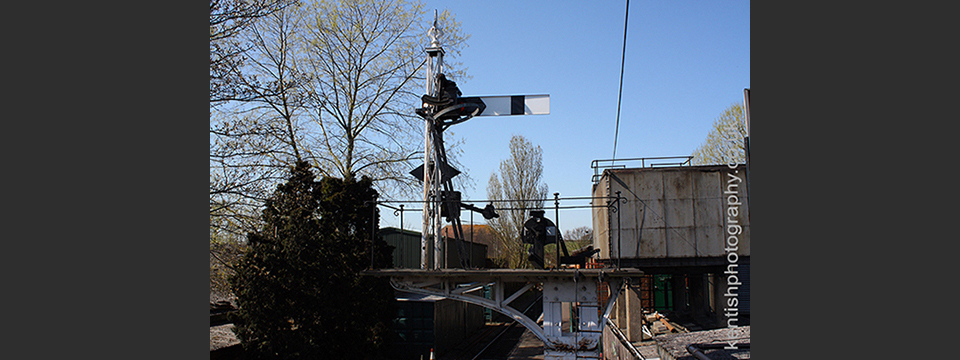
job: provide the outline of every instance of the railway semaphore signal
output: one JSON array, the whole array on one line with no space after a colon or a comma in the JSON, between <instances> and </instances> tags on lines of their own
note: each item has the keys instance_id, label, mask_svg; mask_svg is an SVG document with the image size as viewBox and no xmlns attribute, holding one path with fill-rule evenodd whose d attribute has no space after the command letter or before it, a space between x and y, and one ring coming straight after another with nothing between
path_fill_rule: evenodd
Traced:
<instances>
[{"instance_id":1,"label":"railway semaphore signal","mask_svg":"<svg viewBox=\"0 0 960 360\"><path fill-rule=\"evenodd\" d=\"M442 137L444 129L477 116L507 116L549 114L549 95L523 95L464 97L458 87L443 74L443 50L439 40L441 33L435 16L434 23L429 32L431 44L425 49L428 55L425 93L421 98L423 106L415 111L425 122L424 164L410 173L423 182L423 219L421 269L372 269L364 272L367 276L388 277L394 290L462 301L496 311L515 320L544 343L544 360L568 360L600 357L601 337L620 294L643 273L636 269L608 269L585 267L587 259L598 251L588 246L568 254L556 224L545 218L542 210L531 212L520 241L531 244L531 254L540 269L471 269L463 250L463 232L459 218L461 209L478 212L488 220L498 216L492 203L482 208L460 202L460 192L454 190L451 179L460 173L448 164ZM441 269L441 224L444 218L451 222L463 269ZM542 324L515 307L514 301L529 292L540 292ZM558 254L558 268L543 270L543 245L556 242L565 256ZM427 269L427 244L434 243L434 266ZM481 296L478 290L489 286L490 296ZM568 327L564 326L564 316L575 319ZM563 268L559 264L579 264L577 268ZM508 284L525 284L517 291Z\"/></svg>"},{"instance_id":2,"label":"railway semaphore signal","mask_svg":"<svg viewBox=\"0 0 960 360\"><path fill-rule=\"evenodd\" d=\"M465 255L463 230L459 215L462 208L480 213L487 219L498 217L492 205L482 208L460 203L460 192L453 190L452 178L461 172L449 165L443 142L443 131L453 125L464 122L476 116L508 116L549 114L549 95L508 95L502 96L464 97L454 81L447 79L443 72L443 61L444 51L439 39L442 35L435 12L433 25L428 32L431 42L425 50L428 56L425 94L421 97L422 107L415 112L425 120L424 137L424 164L410 172L422 182L424 207L421 246L421 269L427 269L427 243L433 242L433 269L441 269L442 239L440 232L444 218L451 223L460 260L460 267L469 268L473 266Z\"/></svg>"}]
</instances>

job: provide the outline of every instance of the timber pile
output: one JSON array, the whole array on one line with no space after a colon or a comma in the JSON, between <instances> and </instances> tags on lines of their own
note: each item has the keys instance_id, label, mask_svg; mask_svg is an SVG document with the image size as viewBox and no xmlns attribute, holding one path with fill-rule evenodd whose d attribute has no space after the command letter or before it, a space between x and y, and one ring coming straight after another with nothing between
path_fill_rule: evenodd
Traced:
<instances>
[{"instance_id":1,"label":"timber pile","mask_svg":"<svg viewBox=\"0 0 960 360\"><path fill-rule=\"evenodd\" d=\"M658 312L654 311L653 313L649 313L644 315L645 324L644 325L650 331L650 338L661 334L680 333L686 333L690 331L687 328L671 321L667 318Z\"/></svg>"}]
</instances>

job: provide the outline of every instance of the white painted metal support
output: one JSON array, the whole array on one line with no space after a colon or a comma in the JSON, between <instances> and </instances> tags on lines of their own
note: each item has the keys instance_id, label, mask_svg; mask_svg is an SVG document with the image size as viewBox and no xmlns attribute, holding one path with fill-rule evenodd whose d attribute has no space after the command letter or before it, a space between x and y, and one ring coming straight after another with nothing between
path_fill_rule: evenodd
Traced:
<instances>
[{"instance_id":1,"label":"white painted metal support","mask_svg":"<svg viewBox=\"0 0 960 360\"><path fill-rule=\"evenodd\" d=\"M460 294L481 290L483 287L483 285L477 286L462 286L461 284L460 288L457 289L452 292L454 294Z\"/></svg>"},{"instance_id":2,"label":"white painted metal support","mask_svg":"<svg viewBox=\"0 0 960 360\"><path fill-rule=\"evenodd\" d=\"M602 332L617 299L630 278L643 274L637 269L590 269L516 270L510 269L476 270L448 269L436 271L425 271L405 269L366 270L365 275L390 277L392 286L397 290L421 294L438 296L482 306L508 316L528 329L544 343L544 360L586 359L599 358ZM536 287L542 289L542 326L535 320L509 304ZM493 290L492 299L487 299L474 293L481 288L476 284L492 284ZM574 317L579 320L565 327L563 322L564 308L576 309ZM600 282L607 284L609 289L614 289L605 304L601 304ZM521 289L511 294L504 293L506 283L525 283Z\"/></svg>"},{"instance_id":3,"label":"white painted metal support","mask_svg":"<svg viewBox=\"0 0 960 360\"><path fill-rule=\"evenodd\" d=\"M534 286L534 283L527 283L526 285L512 295L502 302L504 305L509 304L514 300L520 296Z\"/></svg>"},{"instance_id":4,"label":"white painted metal support","mask_svg":"<svg viewBox=\"0 0 960 360\"><path fill-rule=\"evenodd\" d=\"M622 283L618 288L616 292L612 294L611 298L607 302L608 304L603 315L603 320L605 324L608 319L609 321L610 314L614 306L613 306L616 302L620 293L624 290L626 283Z\"/></svg>"},{"instance_id":5,"label":"white painted metal support","mask_svg":"<svg viewBox=\"0 0 960 360\"><path fill-rule=\"evenodd\" d=\"M435 126L431 121L425 121L424 138L425 145L424 154L423 194L423 225L421 239L421 269L428 269L427 243L432 243L433 247L432 255L433 263L429 268L436 269L441 268L442 256L442 239L440 235L441 217L439 204L440 182L441 176L439 162L437 160L436 149L433 149ZM428 54L426 71L425 94L435 96L439 94L440 89L437 85L436 75L443 73L443 57L444 51L438 38L444 33L437 26L437 18L436 13L433 25L428 32L431 39L431 45L426 50Z\"/></svg>"}]
</instances>

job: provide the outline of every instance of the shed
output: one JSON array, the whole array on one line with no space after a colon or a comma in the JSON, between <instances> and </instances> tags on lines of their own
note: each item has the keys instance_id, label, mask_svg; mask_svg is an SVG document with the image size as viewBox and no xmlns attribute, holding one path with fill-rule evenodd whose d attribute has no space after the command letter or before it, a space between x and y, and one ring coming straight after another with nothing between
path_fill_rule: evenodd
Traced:
<instances>
[{"instance_id":1,"label":"shed","mask_svg":"<svg viewBox=\"0 0 960 360\"><path fill-rule=\"evenodd\" d=\"M409 230L387 227L380 229L380 233L387 244L394 247L393 254L393 260L394 268L420 269L422 252L421 245L421 233ZM471 260L471 266L482 266L486 261L488 250L487 245L477 242L464 241L464 252ZM456 240L448 237L444 237L445 264L447 268L454 268L459 267L459 253ZM427 267L431 269L433 262L433 243L427 242Z\"/></svg>"}]
</instances>

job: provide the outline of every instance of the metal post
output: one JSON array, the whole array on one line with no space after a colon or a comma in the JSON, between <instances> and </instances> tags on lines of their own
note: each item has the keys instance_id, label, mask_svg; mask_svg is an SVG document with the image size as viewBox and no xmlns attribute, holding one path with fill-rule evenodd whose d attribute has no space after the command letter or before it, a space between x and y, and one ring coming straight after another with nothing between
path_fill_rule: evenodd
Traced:
<instances>
[{"instance_id":1,"label":"metal post","mask_svg":"<svg viewBox=\"0 0 960 360\"><path fill-rule=\"evenodd\" d=\"M421 269L427 269L427 247L428 241L432 241L430 234L430 228L429 224L431 219L429 197L431 186L430 186L432 175L429 170L430 166L431 148L431 123L428 121L424 121L425 125L424 136L425 143L424 160L423 186L422 195L423 201L421 237ZM426 93L432 93L432 57L428 59Z\"/></svg>"},{"instance_id":2,"label":"metal post","mask_svg":"<svg viewBox=\"0 0 960 360\"><path fill-rule=\"evenodd\" d=\"M478 265L472 263L473 259L474 259L473 254L473 250L475 246L474 237L474 216L473 211L470 211L470 226L471 230L470 243L470 257L471 263L474 268L478 268Z\"/></svg>"},{"instance_id":3,"label":"metal post","mask_svg":"<svg viewBox=\"0 0 960 360\"><path fill-rule=\"evenodd\" d=\"M443 163L441 163L439 154L443 151L442 146L442 139L436 125L432 121L428 121L431 137L431 146L430 157L433 164L433 175L430 180L432 200L431 204L431 228L434 238L434 269L439 269L446 266L445 245L441 231L442 226L441 205L441 184ZM438 26L438 18L436 10L434 22L428 34L432 40L427 52L431 59L431 68L427 80L431 86L429 94L438 98L442 89L437 82L437 77L443 73L443 58L444 52L439 40L443 32ZM435 56L436 62L432 61Z\"/></svg>"},{"instance_id":4,"label":"metal post","mask_svg":"<svg viewBox=\"0 0 960 360\"><path fill-rule=\"evenodd\" d=\"M616 193L617 197L616 201L618 224L617 234L618 242L618 250L617 265L617 269L620 269L621 265L622 254L621 249L621 227L622 229L621 221L620 208L621 198L619 189Z\"/></svg>"},{"instance_id":5,"label":"metal post","mask_svg":"<svg viewBox=\"0 0 960 360\"><path fill-rule=\"evenodd\" d=\"M432 268L437 269L440 264L439 204L434 203L439 200L439 171L440 165L436 162L435 149L433 149L433 135L435 131L433 122L425 119L424 136L425 145L424 158L423 191L423 215L421 245L421 269L427 269L427 241L432 241L434 245L433 253L434 263ZM440 31L437 27L437 18L436 13L433 25L428 32L431 39L430 47L426 49L428 55L425 84L425 94L436 96L440 89L434 86L436 81L437 67L442 68L442 55L443 51L438 39ZM436 56L440 56L435 63Z\"/></svg>"},{"instance_id":6,"label":"metal post","mask_svg":"<svg viewBox=\"0 0 960 360\"><path fill-rule=\"evenodd\" d=\"M557 240L555 245L556 257L556 262L555 267L559 270L561 262L560 261L561 257L560 252L561 246L560 241L563 241L560 235L559 209L559 192L554 193L555 207L555 222L557 234L556 238Z\"/></svg>"},{"instance_id":7,"label":"metal post","mask_svg":"<svg viewBox=\"0 0 960 360\"><path fill-rule=\"evenodd\" d=\"M372 203L371 231L371 238L370 240L371 244L370 248L371 256L371 261L370 268L374 269L375 244L376 226L377 221L376 220L377 204L376 197L375 195Z\"/></svg>"},{"instance_id":8,"label":"metal post","mask_svg":"<svg viewBox=\"0 0 960 360\"><path fill-rule=\"evenodd\" d=\"M399 252L399 256L398 256L400 264L394 264L394 268L401 267L403 262L404 248L404 224L403 220L404 204L399 205L400 211L399 209L400 225L400 231Z\"/></svg>"}]
</instances>

